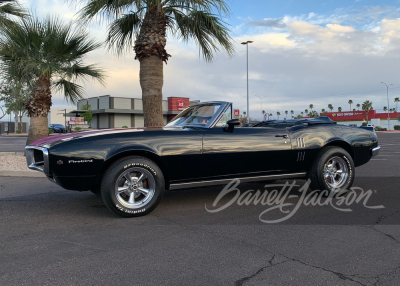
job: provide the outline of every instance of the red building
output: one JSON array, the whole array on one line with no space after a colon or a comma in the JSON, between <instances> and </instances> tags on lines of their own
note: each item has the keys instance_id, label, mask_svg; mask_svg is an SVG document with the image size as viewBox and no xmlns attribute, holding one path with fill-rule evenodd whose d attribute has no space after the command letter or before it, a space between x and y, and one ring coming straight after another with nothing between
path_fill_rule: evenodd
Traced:
<instances>
[{"instance_id":1,"label":"red building","mask_svg":"<svg viewBox=\"0 0 400 286\"><path fill-rule=\"evenodd\" d=\"M329 112L323 113L330 118L335 121L362 121L366 120L366 112L364 111L347 111L343 112ZM377 119L387 120L388 116L388 113L377 113L376 110L372 110L368 112L368 120ZM397 119L397 118L400 114L399 112L391 112L389 113L390 119Z\"/></svg>"}]
</instances>

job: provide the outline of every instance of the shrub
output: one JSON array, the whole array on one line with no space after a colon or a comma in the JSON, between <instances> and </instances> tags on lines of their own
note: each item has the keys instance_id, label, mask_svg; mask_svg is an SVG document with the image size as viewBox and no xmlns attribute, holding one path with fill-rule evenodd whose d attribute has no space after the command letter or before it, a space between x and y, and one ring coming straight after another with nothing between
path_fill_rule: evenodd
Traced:
<instances>
[{"instance_id":1,"label":"shrub","mask_svg":"<svg viewBox=\"0 0 400 286\"><path fill-rule=\"evenodd\" d=\"M368 123L364 122L363 121L362 126L367 126L367 124Z\"/></svg>"},{"instance_id":2,"label":"shrub","mask_svg":"<svg viewBox=\"0 0 400 286\"><path fill-rule=\"evenodd\" d=\"M16 130L17 135L18 134L21 134L22 132L22 131L18 129L19 130Z\"/></svg>"},{"instance_id":3,"label":"shrub","mask_svg":"<svg viewBox=\"0 0 400 286\"><path fill-rule=\"evenodd\" d=\"M400 130L400 125L395 125L394 128L394 130Z\"/></svg>"},{"instance_id":4,"label":"shrub","mask_svg":"<svg viewBox=\"0 0 400 286\"><path fill-rule=\"evenodd\" d=\"M48 133L51 134L53 133L53 129L49 128L49 129Z\"/></svg>"},{"instance_id":5,"label":"shrub","mask_svg":"<svg viewBox=\"0 0 400 286\"><path fill-rule=\"evenodd\" d=\"M122 126L122 128L128 128L128 126Z\"/></svg>"},{"instance_id":6,"label":"shrub","mask_svg":"<svg viewBox=\"0 0 400 286\"><path fill-rule=\"evenodd\" d=\"M387 131L387 128L383 128L379 126L376 126L375 129L375 131Z\"/></svg>"},{"instance_id":7,"label":"shrub","mask_svg":"<svg viewBox=\"0 0 400 286\"><path fill-rule=\"evenodd\" d=\"M76 127L75 126L74 131L78 132L81 131L81 127Z\"/></svg>"}]
</instances>

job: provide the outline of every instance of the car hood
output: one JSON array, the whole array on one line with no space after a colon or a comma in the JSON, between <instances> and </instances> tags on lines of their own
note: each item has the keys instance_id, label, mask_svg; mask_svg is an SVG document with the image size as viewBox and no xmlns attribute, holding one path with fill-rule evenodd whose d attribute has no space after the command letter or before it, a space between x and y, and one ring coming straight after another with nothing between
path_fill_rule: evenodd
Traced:
<instances>
[{"instance_id":1,"label":"car hood","mask_svg":"<svg viewBox=\"0 0 400 286\"><path fill-rule=\"evenodd\" d=\"M43 147L53 145L57 143L66 141L79 138L94 136L110 134L116 133L135 132L145 131L162 130L166 129L162 127L148 127L146 128L134 128L112 129L108 129L88 131L73 133L64 134L58 135L53 135L46 137L34 141L29 145L32 146Z\"/></svg>"}]
</instances>

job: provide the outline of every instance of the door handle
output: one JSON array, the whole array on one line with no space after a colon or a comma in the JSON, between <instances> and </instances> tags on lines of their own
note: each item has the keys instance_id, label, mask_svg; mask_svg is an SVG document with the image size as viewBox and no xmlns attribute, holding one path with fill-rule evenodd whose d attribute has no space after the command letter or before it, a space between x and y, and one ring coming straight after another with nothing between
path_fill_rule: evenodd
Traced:
<instances>
[{"instance_id":1,"label":"door handle","mask_svg":"<svg viewBox=\"0 0 400 286\"><path fill-rule=\"evenodd\" d=\"M282 137L286 139L288 138L288 135L286 134L278 134L274 136L277 137Z\"/></svg>"}]
</instances>

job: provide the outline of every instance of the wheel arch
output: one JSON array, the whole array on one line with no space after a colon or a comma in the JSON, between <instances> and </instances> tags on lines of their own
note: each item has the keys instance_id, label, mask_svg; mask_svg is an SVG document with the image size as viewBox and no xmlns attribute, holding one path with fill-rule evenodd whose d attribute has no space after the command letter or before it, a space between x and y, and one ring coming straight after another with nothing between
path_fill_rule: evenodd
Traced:
<instances>
[{"instance_id":1,"label":"wheel arch","mask_svg":"<svg viewBox=\"0 0 400 286\"><path fill-rule=\"evenodd\" d=\"M341 139L335 139L326 143L323 147L323 148L329 146L335 146L340 147L347 151L350 155L352 158L354 162L355 158L354 155L354 151L350 143L347 142Z\"/></svg>"},{"instance_id":2,"label":"wheel arch","mask_svg":"<svg viewBox=\"0 0 400 286\"><path fill-rule=\"evenodd\" d=\"M148 159L154 162L161 170L164 176L165 186L167 190L169 187L169 180L167 176L166 168L163 164L160 156L153 151L145 149L129 149L127 150L123 150L116 152L112 155L106 158L102 165L98 175L97 176L95 182L96 185L100 185L102 177L107 169L115 162L123 158L131 156L140 156Z\"/></svg>"}]
</instances>

